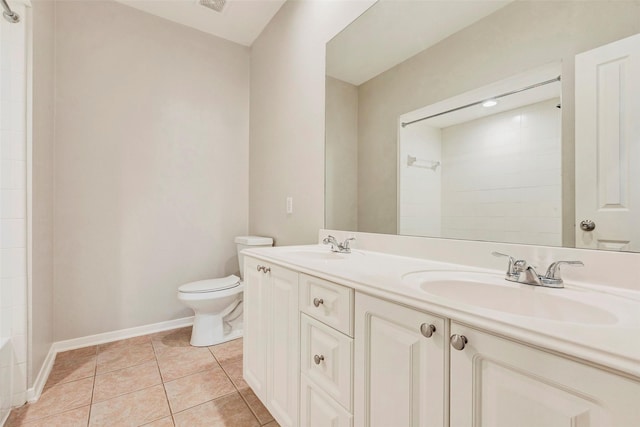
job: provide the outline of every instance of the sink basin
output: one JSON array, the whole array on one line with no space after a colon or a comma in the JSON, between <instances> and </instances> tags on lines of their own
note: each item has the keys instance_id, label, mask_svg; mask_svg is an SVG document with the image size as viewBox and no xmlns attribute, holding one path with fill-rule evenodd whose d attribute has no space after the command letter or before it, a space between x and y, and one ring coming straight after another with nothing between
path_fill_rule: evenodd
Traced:
<instances>
[{"instance_id":1,"label":"sink basin","mask_svg":"<svg viewBox=\"0 0 640 427\"><path fill-rule=\"evenodd\" d=\"M461 304L521 316L557 321L590 324L615 324L619 320L613 313L596 306L597 302L590 293L569 289L554 289L532 286L506 281L503 276L491 273L450 271L425 271L405 275L403 279L406 283L416 286L425 293Z\"/></svg>"},{"instance_id":2,"label":"sink basin","mask_svg":"<svg viewBox=\"0 0 640 427\"><path fill-rule=\"evenodd\" d=\"M336 260L341 260L346 258L344 257L350 254L342 254L331 252L309 251L291 251L286 254L292 256L312 260L325 261Z\"/></svg>"}]
</instances>

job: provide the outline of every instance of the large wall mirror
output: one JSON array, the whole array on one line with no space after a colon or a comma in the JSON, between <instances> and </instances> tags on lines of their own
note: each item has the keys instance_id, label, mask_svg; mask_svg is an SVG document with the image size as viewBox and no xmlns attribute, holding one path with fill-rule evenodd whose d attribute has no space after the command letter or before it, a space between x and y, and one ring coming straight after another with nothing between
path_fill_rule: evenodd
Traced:
<instances>
[{"instance_id":1,"label":"large wall mirror","mask_svg":"<svg viewBox=\"0 0 640 427\"><path fill-rule=\"evenodd\" d=\"M640 1L484 1L380 0L327 44L326 95L326 188L325 221L326 228L379 233L640 252L640 120L640 116L640 31Z\"/></svg>"}]
</instances>

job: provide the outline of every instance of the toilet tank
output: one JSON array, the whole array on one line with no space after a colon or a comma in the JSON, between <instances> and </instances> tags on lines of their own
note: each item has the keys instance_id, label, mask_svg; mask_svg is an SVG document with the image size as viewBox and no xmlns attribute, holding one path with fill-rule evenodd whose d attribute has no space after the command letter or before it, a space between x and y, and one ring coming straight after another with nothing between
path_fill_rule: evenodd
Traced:
<instances>
[{"instance_id":1,"label":"toilet tank","mask_svg":"<svg viewBox=\"0 0 640 427\"><path fill-rule=\"evenodd\" d=\"M235 238L235 242L237 247L239 267L240 269L240 277L243 278L244 270L244 255L240 254L242 250L247 248L264 247L271 247L273 244L273 239L268 237L254 236L240 236Z\"/></svg>"}]
</instances>

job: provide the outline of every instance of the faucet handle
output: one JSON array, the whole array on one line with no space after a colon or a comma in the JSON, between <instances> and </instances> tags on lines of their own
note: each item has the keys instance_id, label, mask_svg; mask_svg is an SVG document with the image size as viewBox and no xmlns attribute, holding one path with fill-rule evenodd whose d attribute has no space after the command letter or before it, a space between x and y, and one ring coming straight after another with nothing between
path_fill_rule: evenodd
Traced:
<instances>
[{"instance_id":1,"label":"faucet handle","mask_svg":"<svg viewBox=\"0 0 640 427\"><path fill-rule=\"evenodd\" d=\"M332 242L333 241L335 241L335 237L331 235L326 235L328 236L323 239L323 244L328 244Z\"/></svg>"},{"instance_id":2,"label":"faucet handle","mask_svg":"<svg viewBox=\"0 0 640 427\"><path fill-rule=\"evenodd\" d=\"M581 261L556 261L551 264L548 268L545 277L545 279L557 280L562 281L560 274L560 265L564 264L571 265L584 266L584 263Z\"/></svg>"},{"instance_id":3,"label":"faucet handle","mask_svg":"<svg viewBox=\"0 0 640 427\"><path fill-rule=\"evenodd\" d=\"M342 245L344 249L350 249L350 242L356 240L356 238L355 237L351 237L346 239L345 240Z\"/></svg>"},{"instance_id":4,"label":"faucet handle","mask_svg":"<svg viewBox=\"0 0 640 427\"><path fill-rule=\"evenodd\" d=\"M512 276L517 273L515 272L514 267L516 263L516 261L514 257L510 255L494 251L493 253L492 251L492 255L498 257L507 257L509 260L508 266L507 273L506 273L508 277Z\"/></svg>"}]
</instances>

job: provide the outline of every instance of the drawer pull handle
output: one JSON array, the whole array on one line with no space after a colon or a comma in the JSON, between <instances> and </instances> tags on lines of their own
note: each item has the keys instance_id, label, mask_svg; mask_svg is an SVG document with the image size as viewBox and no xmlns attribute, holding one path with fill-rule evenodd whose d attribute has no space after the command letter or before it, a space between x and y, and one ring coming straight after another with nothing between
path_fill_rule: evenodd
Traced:
<instances>
[{"instance_id":1,"label":"drawer pull handle","mask_svg":"<svg viewBox=\"0 0 640 427\"><path fill-rule=\"evenodd\" d=\"M455 335L451 335L450 340L451 345L454 349L459 350L463 350L468 342L467 338L463 335L453 334Z\"/></svg>"},{"instance_id":2,"label":"drawer pull handle","mask_svg":"<svg viewBox=\"0 0 640 427\"><path fill-rule=\"evenodd\" d=\"M322 355L314 355L314 362L317 366L318 365L323 361L324 361L324 356Z\"/></svg>"},{"instance_id":3,"label":"drawer pull handle","mask_svg":"<svg viewBox=\"0 0 640 427\"><path fill-rule=\"evenodd\" d=\"M313 303L315 307L319 307L320 305L324 303L323 299L315 298L313 299Z\"/></svg>"},{"instance_id":4,"label":"drawer pull handle","mask_svg":"<svg viewBox=\"0 0 640 427\"><path fill-rule=\"evenodd\" d=\"M423 336L427 338L430 338L436 330L436 327L432 324L423 323L420 327L420 331Z\"/></svg>"}]
</instances>

